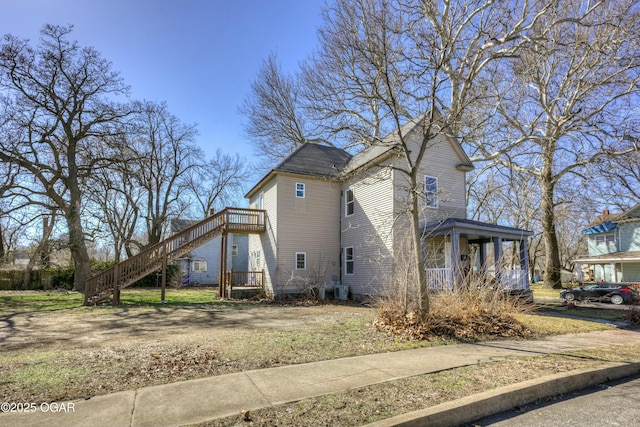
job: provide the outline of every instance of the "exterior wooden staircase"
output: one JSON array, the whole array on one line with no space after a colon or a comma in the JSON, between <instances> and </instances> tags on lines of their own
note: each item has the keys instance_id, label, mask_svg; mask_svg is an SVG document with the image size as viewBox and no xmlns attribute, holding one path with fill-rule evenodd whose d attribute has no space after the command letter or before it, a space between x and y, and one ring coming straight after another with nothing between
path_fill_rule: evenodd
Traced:
<instances>
[{"instance_id":1,"label":"exterior wooden staircase","mask_svg":"<svg viewBox=\"0 0 640 427\"><path fill-rule=\"evenodd\" d=\"M94 305L111 297L114 303L119 303L119 295L121 290L150 274L162 268L166 269L167 263L173 261L215 237L220 235L224 236L228 233L262 233L265 229L265 210L259 210L227 207L223 210L164 240L123 261L111 268L87 280L85 286L84 305Z\"/></svg>"}]
</instances>

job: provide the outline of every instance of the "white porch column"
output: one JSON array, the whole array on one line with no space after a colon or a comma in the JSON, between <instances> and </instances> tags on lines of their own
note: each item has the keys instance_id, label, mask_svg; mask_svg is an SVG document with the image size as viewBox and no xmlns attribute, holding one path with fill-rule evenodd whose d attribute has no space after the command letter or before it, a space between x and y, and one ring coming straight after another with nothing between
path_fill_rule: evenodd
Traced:
<instances>
[{"instance_id":1,"label":"white porch column","mask_svg":"<svg viewBox=\"0 0 640 427\"><path fill-rule=\"evenodd\" d=\"M612 282L616 282L618 281L617 277L616 264L617 263L613 262L611 264L610 262L611 274Z\"/></svg>"},{"instance_id":2,"label":"white porch column","mask_svg":"<svg viewBox=\"0 0 640 427\"><path fill-rule=\"evenodd\" d=\"M529 270L528 247L528 241L525 237L523 240L520 240L519 247L519 255L520 261L521 273L525 278L521 280L522 286L528 289L531 279L529 276Z\"/></svg>"},{"instance_id":3,"label":"white porch column","mask_svg":"<svg viewBox=\"0 0 640 427\"><path fill-rule=\"evenodd\" d=\"M582 266L580 262L576 262L575 265L575 266L577 273L577 278L578 282L582 282L583 274L582 270Z\"/></svg>"},{"instance_id":4,"label":"white porch column","mask_svg":"<svg viewBox=\"0 0 640 427\"><path fill-rule=\"evenodd\" d=\"M494 246L494 259L495 277L497 282L500 283L501 273L502 275L503 261L502 238L498 237L493 240Z\"/></svg>"},{"instance_id":5,"label":"white porch column","mask_svg":"<svg viewBox=\"0 0 640 427\"><path fill-rule=\"evenodd\" d=\"M460 233L454 229L451 235L451 243L450 264L454 283L461 279L460 274Z\"/></svg>"}]
</instances>

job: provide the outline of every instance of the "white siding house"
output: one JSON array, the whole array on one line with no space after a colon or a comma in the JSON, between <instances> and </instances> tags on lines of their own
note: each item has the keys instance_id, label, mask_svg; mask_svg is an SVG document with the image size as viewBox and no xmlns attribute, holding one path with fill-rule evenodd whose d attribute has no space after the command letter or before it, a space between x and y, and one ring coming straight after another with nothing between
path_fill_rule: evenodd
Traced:
<instances>
[{"instance_id":1,"label":"white siding house","mask_svg":"<svg viewBox=\"0 0 640 427\"><path fill-rule=\"evenodd\" d=\"M265 288L268 294L275 297L339 285L347 287L351 296L384 295L394 273L394 260L398 256L408 229L407 211L408 189L406 176L402 171L404 161L394 137L390 135L379 145L371 146L353 156L338 148L309 143L300 147L259 181L247 194L251 208L266 210L267 232L249 237L249 258L251 268L265 271ZM421 224L426 238L425 242L433 287L451 286L456 273L462 271L461 259L471 266L469 247L473 246L478 265L484 265L490 252L496 257L501 255L502 241L515 241L522 245L520 253L526 255L526 241L532 232L466 220L466 172L474 167L456 140L438 137L432 140L420 165L419 175L423 194ZM517 277L508 284L510 288L528 288L528 260L522 255L516 274L503 274L502 277ZM412 121L399 130L409 145L414 144L416 154L422 139L420 121ZM428 252L438 244L442 250ZM494 251L484 250L489 243Z\"/></svg>"}]
</instances>

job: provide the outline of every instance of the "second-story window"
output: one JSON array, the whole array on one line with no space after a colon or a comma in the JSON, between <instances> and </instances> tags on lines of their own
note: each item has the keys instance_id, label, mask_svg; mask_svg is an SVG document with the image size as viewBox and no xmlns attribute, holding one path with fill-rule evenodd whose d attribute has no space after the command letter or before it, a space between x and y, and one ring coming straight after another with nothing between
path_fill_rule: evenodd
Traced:
<instances>
[{"instance_id":1,"label":"second-story window","mask_svg":"<svg viewBox=\"0 0 640 427\"><path fill-rule=\"evenodd\" d=\"M264 209L264 192L260 192L256 200L256 209L260 209L260 210Z\"/></svg>"},{"instance_id":2,"label":"second-story window","mask_svg":"<svg viewBox=\"0 0 640 427\"><path fill-rule=\"evenodd\" d=\"M597 235L596 238L596 246L604 246L615 245L615 235L613 234L608 234L604 235Z\"/></svg>"},{"instance_id":3,"label":"second-story window","mask_svg":"<svg viewBox=\"0 0 640 427\"><path fill-rule=\"evenodd\" d=\"M425 206L432 208L438 208L438 177L425 176Z\"/></svg>"},{"instance_id":4,"label":"second-story window","mask_svg":"<svg viewBox=\"0 0 640 427\"><path fill-rule=\"evenodd\" d=\"M305 198L305 184L303 183L296 183L296 197L299 198Z\"/></svg>"},{"instance_id":5,"label":"second-story window","mask_svg":"<svg viewBox=\"0 0 640 427\"><path fill-rule=\"evenodd\" d=\"M353 190L350 189L345 191L345 216L350 216L354 214L354 197Z\"/></svg>"}]
</instances>

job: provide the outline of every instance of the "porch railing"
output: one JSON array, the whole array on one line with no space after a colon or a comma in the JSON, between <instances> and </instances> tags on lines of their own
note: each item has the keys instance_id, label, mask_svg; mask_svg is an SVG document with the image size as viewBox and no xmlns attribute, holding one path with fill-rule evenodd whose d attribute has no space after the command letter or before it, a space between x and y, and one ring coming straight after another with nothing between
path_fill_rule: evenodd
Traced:
<instances>
[{"instance_id":1,"label":"porch railing","mask_svg":"<svg viewBox=\"0 0 640 427\"><path fill-rule=\"evenodd\" d=\"M426 280L429 288L436 290L452 290L454 285L454 280L453 273L451 268L428 268L426 271ZM528 288L529 280L527 270L502 270L499 275L499 283L502 288L506 290L524 290ZM487 275L490 279L495 279L495 272L488 272Z\"/></svg>"},{"instance_id":2,"label":"porch railing","mask_svg":"<svg viewBox=\"0 0 640 427\"><path fill-rule=\"evenodd\" d=\"M264 271L237 271L233 270L227 272L226 284L232 287L250 287L263 288L263 283Z\"/></svg>"},{"instance_id":3,"label":"porch railing","mask_svg":"<svg viewBox=\"0 0 640 427\"><path fill-rule=\"evenodd\" d=\"M453 290L453 276L451 268L426 268L426 280L428 289L441 290Z\"/></svg>"}]
</instances>

